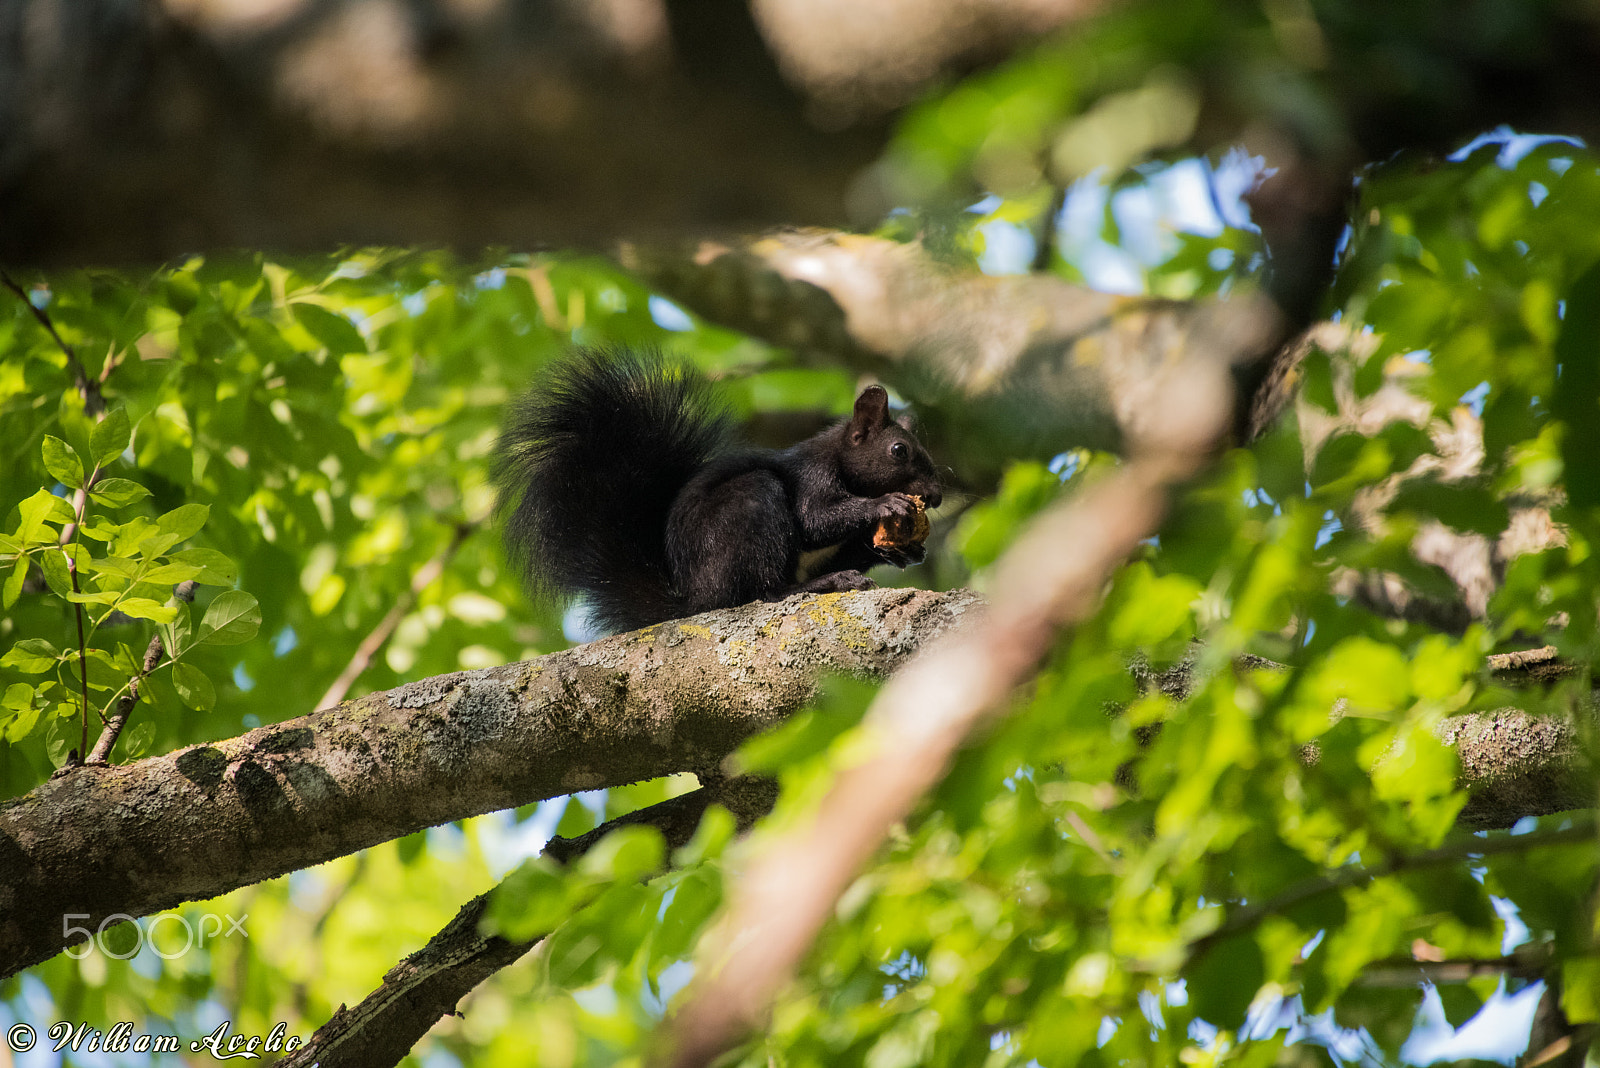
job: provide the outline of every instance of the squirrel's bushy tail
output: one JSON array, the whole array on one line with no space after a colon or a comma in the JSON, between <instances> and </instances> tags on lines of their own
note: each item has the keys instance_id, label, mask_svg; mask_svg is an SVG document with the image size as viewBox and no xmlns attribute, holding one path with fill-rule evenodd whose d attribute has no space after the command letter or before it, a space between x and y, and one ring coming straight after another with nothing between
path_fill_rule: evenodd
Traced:
<instances>
[{"instance_id":1,"label":"squirrel's bushy tail","mask_svg":"<svg viewBox=\"0 0 1600 1068\"><path fill-rule=\"evenodd\" d=\"M594 620L609 631L629 630L683 614L668 571L664 538L669 510L678 492L704 464L729 444L729 423L714 402L708 382L690 369L665 363L658 354L581 348L552 367L529 392L512 405L496 451L495 475L508 548L537 591L586 596Z\"/></svg>"}]
</instances>

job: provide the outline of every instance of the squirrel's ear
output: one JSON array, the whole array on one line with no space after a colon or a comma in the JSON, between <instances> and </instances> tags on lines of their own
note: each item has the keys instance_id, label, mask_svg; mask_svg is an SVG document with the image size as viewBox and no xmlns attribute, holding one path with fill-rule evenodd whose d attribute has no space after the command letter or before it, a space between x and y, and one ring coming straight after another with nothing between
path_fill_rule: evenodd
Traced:
<instances>
[{"instance_id":1,"label":"squirrel's ear","mask_svg":"<svg viewBox=\"0 0 1600 1068\"><path fill-rule=\"evenodd\" d=\"M888 423L888 395L882 386L872 385L863 390L856 400L849 430L850 439L854 443L858 443L865 439L872 431L880 429Z\"/></svg>"}]
</instances>

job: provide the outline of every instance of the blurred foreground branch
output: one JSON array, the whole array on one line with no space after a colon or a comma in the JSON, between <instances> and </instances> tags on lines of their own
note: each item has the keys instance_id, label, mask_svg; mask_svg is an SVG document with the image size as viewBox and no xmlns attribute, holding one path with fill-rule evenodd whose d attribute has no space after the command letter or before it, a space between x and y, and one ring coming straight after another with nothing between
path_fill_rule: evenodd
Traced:
<instances>
[{"instance_id":1,"label":"blurred foreground branch","mask_svg":"<svg viewBox=\"0 0 1600 1068\"><path fill-rule=\"evenodd\" d=\"M991 607L982 622L933 645L886 685L867 714L865 751L858 762L842 771L807 825L763 843L747 871L733 883L727 915L704 944L697 987L671 1023L671 1063L677 1068L709 1064L757 1025L826 920L840 894L890 830L943 775L957 749L974 731L1001 712L1006 697L1032 674L1062 633L1096 611L1108 575L1159 526L1173 489L1209 465L1228 429L1233 404L1228 369L1238 357L1252 355L1279 329L1271 305L1238 303L1231 307L1226 330L1191 337L1188 357L1150 386L1149 430L1136 438L1131 459L1120 471L1043 515L998 566Z\"/></svg>"}]
</instances>

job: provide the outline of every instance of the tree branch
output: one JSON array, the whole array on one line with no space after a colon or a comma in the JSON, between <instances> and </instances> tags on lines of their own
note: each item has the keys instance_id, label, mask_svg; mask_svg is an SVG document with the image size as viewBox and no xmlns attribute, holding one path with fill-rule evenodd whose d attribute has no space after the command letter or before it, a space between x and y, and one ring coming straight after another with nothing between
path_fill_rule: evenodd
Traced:
<instances>
[{"instance_id":1,"label":"tree branch","mask_svg":"<svg viewBox=\"0 0 1600 1068\"><path fill-rule=\"evenodd\" d=\"M1033 0L932 0L909 7L852 5L848 20L822 14L816 0L691 5L550 0L479 6L331 1L273 6L21 0L0 10L0 67L13 74L0 89L0 112L8 117L6 166L0 176L0 258L30 265L130 263L243 247L307 251L365 244L605 248L620 232L640 236L754 229L784 223L843 224L853 181L880 154L891 130L885 114L935 84L1088 13L1086 5L1041 5Z\"/></svg>"},{"instance_id":2,"label":"tree branch","mask_svg":"<svg viewBox=\"0 0 1600 1068\"><path fill-rule=\"evenodd\" d=\"M1403 989L1414 989L1423 983L1444 984L1460 984L1475 978L1505 976L1533 979L1543 976L1550 965L1550 954L1542 954L1536 959L1528 955L1513 955L1496 958L1480 959L1451 959L1436 961L1409 959L1377 961L1365 966L1355 981L1361 986Z\"/></svg>"},{"instance_id":3,"label":"tree branch","mask_svg":"<svg viewBox=\"0 0 1600 1068\"><path fill-rule=\"evenodd\" d=\"M1573 827L1552 831L1487 838L1471 837L1431 850L1397 856L1378 864L1368 866L1350 865L1300 883L1259 904L1245 906L1230 911L1216 929L1190 943L1190 959L1198 957L1220 942L1252 928L1267 916L1278 914L1321 894L1366 883L1402 872L1453 863L1471 857L1519 852L1550 845L1594 843L1598 830L1592 815L1581 820Z\"/></svg>"},{"instance_id":4,"label":"tree branch","mask_svg":"<svg viewBox=\"0 0 1600 1068\"><path fill-rule=\"evenodd\" d=\"M284 1068L344 1068L386 1068L399 1062L440 1018L454 1013L457 1002L490 975L520 959L542 939L519 942L479 934L479 926L494 889L469 901L443 930L385 975L381 985L352 1010L342 1006L301 1048L278 1063ZM551 838L542 854L569 866L618 826L645 824L661 829L669 851L690 842L708 805L722 804L735 814L737 830L744 832L773 805L777 788L771 781L736 777L722 780L609 821L587 833L573 838Z\"/></svg>"},{"instance_id":5,"label":"tree branch","mask_svg":"<svg viewBox=\"0 0 1600 1068\"><path fill-rule=\"evenodd\" d=\"M126 692L118 701L116 709L99 736L85 763L94 765L107 764L110 755L138 700L140 685L144 677L158 666L165 649L158 633L151 637L138 674L129 681Z\"/></svg>"},{"instance_id":6,"label":"tree branch","mask_svg":"<svg viewBox=\"0 0 1600 1068\"><path fill-rule=\"evenodd\" d=\"M1153 392L1164 371L1182 360L1191 338L1224 331L1241 321L1225 301L1188 302L1098 293L1047 274L993 277L945 264L919 244L835 232L790 231L743 242L703 242L695 246L625 247L620 261L677 301L719 323L796 350L802 358L854 366L882 374L912 398L943 399L921 414L940 455L951 457L961 480L976 486L994 481L1001 458L1047 457L1077 446L1120 451L1153 428ZM1284 340L1282 321L1274 318L1270 335L1250 339L1253 360Z\"/></svg>"},{"instance_id":7,"label":"tree branch","mask_svg":"<svg viewBox=\"0 0 1600 1068\"><path fill-rule=\"evenodd\" d=\"M0 281L15 294L54 340L65 356L76 387L84 403L85 411L91 418L98 418L104 411L104 402L100 387L101 380L91 377L71 346L61 337L49 315L41 308L35 305L24 290L4 269L0 267ZM81 510L81 502L76 506Z\"/></svg>"},{"instance_id":8,"label":"tree branch","mask_svg":"<svg viewBox=\"0 0 1600 1068\"><path fill-rule=\"evenodd\" d=\"M977 603L973 593L885 589L743 606L624 634L526 662L426 679L223 741L117 766L80 768L0 806L0 973L11 974L63 948L63 913L81 914L90 928L113 912L140 916L293 871L431 826L544 798L714 766L747 737L782 720L810 700L822 672L885 675L927 640L955 625Z\"/></svg>"}]
</instances>

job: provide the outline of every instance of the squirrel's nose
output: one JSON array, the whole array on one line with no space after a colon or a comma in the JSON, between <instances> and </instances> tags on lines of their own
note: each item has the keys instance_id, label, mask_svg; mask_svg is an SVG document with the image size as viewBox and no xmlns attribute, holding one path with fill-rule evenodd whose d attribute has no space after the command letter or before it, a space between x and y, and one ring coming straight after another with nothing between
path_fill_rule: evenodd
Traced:
<instances>
[{"instance_id":1,"label":"squirrel's nose","mask_svg":"<svg viewBox=\"0 0 1600 1068\"><path fill-rule=\"evenodd\" d=\"M939 507L942 501L942 491L937 486L918 495L922 497L926 507L931 509Z\"/></svg>"}]
</instances>

